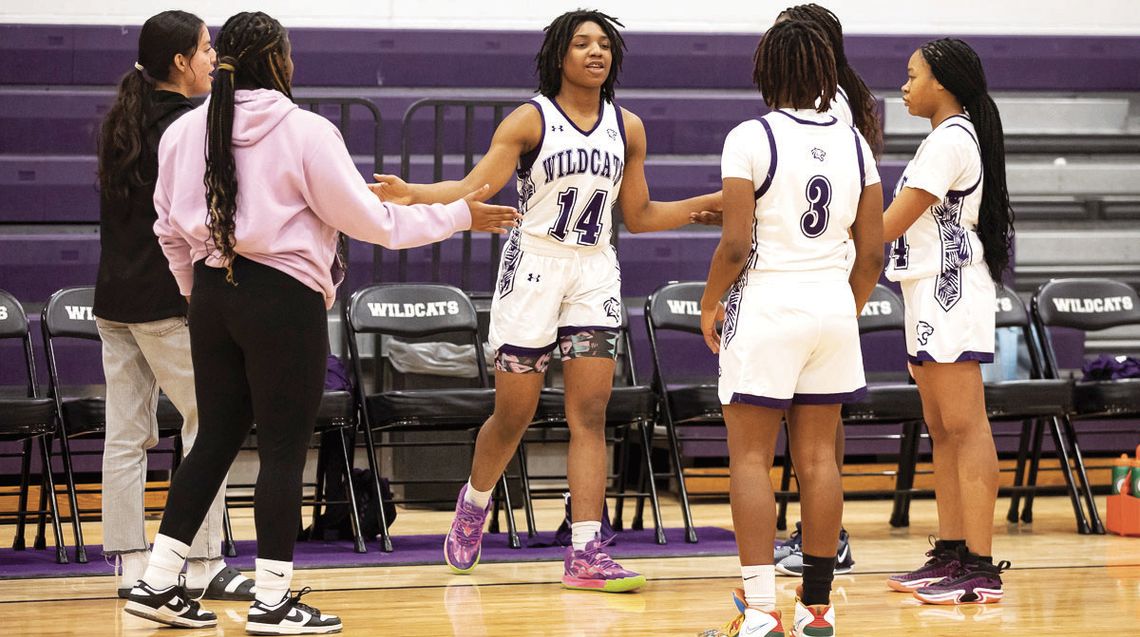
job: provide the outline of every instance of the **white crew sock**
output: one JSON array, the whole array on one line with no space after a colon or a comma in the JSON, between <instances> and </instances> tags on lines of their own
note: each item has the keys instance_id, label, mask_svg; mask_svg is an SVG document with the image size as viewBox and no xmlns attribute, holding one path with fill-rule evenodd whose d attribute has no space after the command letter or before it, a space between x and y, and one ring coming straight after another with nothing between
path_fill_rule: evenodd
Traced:
<instances>
[{"instance_id":1,"label":"white crew sock","mask_svg":"<svg viewBox=\"0 0 1140 637\"><path fill-rule=\"evenodd\" d=\"M775 570L774 565L760 565L742 566L741 571L745 593L745 600L748 606L754 608L768 612L775 610L776 606L775 581Z\"/></svg>"},{"instance_id":2,"label":"white crew sock","mask_svg":"<svg viewBox=\"0 0 1140 637\"><path fill-rule=\"evenodd\" d=\"M121 572L119 586L121 588L132 588L143 576L147 568L151 555L149 550L145 550L119 554Z\"/></svg>"},{"instance_id":3,"label":"white crew sock","mask_svg":"<svg viewBox=\"0 0 1140 637\"><path fill-rule=\"evenodd\" d=\"M257 558L255 562L256 568L255 582L256 590L255 596L257 601L268 606L275 606L288 594L293 572L293 563L289 562Z\"/></svg>"},{"instance_id":4,"label":"white crew sock","mask_svg":"<svg viewBox=\"0 0 1140 637\"><path fill-rule=\"evenodd\" d=\"M467 484L467 489L464 498L467 503L478 507L481 509L486 509L490 500L493 489L485 491L480 491L474 488L469 480Z\"/></svg>"},{"instance_id":5,"label":"white crew sock","mask_svg":"<svg viewBox=\"0 0 1140 637\"><path fill-rule=\"evenodd\" d=\"M148 565L141 579L156 590L162 590L177 584L190 549L189 545L167 536L157 534L152 549Z\"/></svg>"},{"instance_id":6,"label":"white crew sock","mask_svg":"<svg viewBox=\"0 0 1140 637\"><path fill-rule=\"evenodd\" d=\"M186 584L188 589L206 589L214 577L227 567L224 558L217 558L215 559L193 559L188 561L186 573Z\"/></svg>"},{"instance_id":7,"label":"white crew sock","mask_svg":"<svg viewBox=\"0 0 1140 637\"><path fill-rule=\"evenodd\" d=\"M572 536L572 542L574 550L579 551L585 550L587 544L597 538L600 532L602 523L599 521L583 521L581 522L573 522L571 526Z\"/></svg>"}]
</instances>

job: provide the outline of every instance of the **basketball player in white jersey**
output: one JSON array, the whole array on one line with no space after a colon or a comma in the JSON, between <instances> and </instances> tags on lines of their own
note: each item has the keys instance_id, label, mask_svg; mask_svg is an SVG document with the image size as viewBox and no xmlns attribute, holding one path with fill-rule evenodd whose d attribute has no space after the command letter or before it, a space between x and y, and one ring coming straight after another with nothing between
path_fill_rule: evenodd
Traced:
<instances>
[{"instance_id":1,"label":"basketball player in white jersey","mask_svg":"<svg viewBox=\"0 0 1140 637\"><path fill-rule=\"evenodd\" d=\"M496 130L487 154L463 180L426 185L407 184L393 176L378 176L377 194L387 201L425 202L442 200L472 184L489 184L495 192L516 172L523 223L510 237L504 250L491 311L490 342L496 350L496 409L478 434L470 479L460 492L453 524L445 542L445 559L455 572L468 573L478 564L482 534L492 491L537 409L545 370L556 345L564 362L566 414L571 434L568 456L568 478L572 499L572 547L567 548L562 583L570 588L611 592L631 591L643 585L646 578L623 568L607 556L599 539L606 478L605 409L610 396L622 309L619 266L609 240L614 230L611 208L619 202L625 225L632 232L664 230L689 224L692 212L720 209L720 193L674 202L650 201L644 174L647 138L640 118L613 103L613 89L621 64L624 46L616 20L600 12L579 10L561 15L547 27L543 46L537 57L541 94L512 112Z\"/></svg>"},{"instance_id":2,"label":"basketball player in white jersey","mask_svg":"<svg viewBox=\"0 0 1140 637\"><path fill-rule=\"evenodd\" d=\"M722 159L724 229L710 268L702 303L702 329L710 349L720 354L719 394L727 427L730 459L730 497L744 588L735 595L741 613L727 626L708 635L784 636L782 617L776 608L774 559L775 503L769 475L780 423L787 412L791 447L802 495L804 583L796 602L792 635L834 636L835 615L829 600L843 503L834 442L841 404L860 399L866 392L857 322L858 312L871 294L882 268L882 195L871 149L858 131L825 112L836 95L836 61L826 35L807 21L791 19L776 23L760 40L753 77L772 111L760 119L743 122L727 136Z\"/></svg>"},{"instance_id":3,"label":"basketball player in white jersey","mask_svg":"<svg viewBox=\"0 0 1140 637\"><path fill-rule=\"evenodd\" d=\"M1007 268L1013 233L1012 216L1006 184L1003 135L999 111L987 91L984 69L976 53L963 41L949 37L924 44L909 60L903 98L910 114L929 119L932 129L903 173L894 200L884 216L884 238L892 241L887 276L901 284L905 307L906 337L910 367L922 397L924 416L933 444L935 488L940 535L925 565L912 572L891 577L887 585L929 604L992 603L1003 598L1001 571L1009 562L993 563L991 545L999 473L998 460L984 404L984 391L979 363L993 361L995 326L995 284Z\"/></svg>"},{"instance_id":4,"label":"basketball player in white jersey","mask_svg":"<svg viewBox=\"0 0 1140 637\"><path fill-rule=\"evenodd\" d=\"M857 128L868 143L873 154L877 157L882 147L882 130L879 118L877 101L858 73L848 63L844 48L842 26L837 16L829 9L813 3L786 8L776 17L776 23L791 19L808 22L821 30L828 40L834 55L838 81L834 97L825 112L847 125ZM776 543L774 558L777 574L796 576L803 575L803 565L801 525L797 523L796 528L787 539ZM841 528L838 545L836 574L848 573L853 569L854 560L847 532ZM844 424L840 421L836 431L836 460L841 473L845 454ZM708 225L721 225L721 214L712 212L694 214L693 222Z\"/></svg>"}]
</instances>

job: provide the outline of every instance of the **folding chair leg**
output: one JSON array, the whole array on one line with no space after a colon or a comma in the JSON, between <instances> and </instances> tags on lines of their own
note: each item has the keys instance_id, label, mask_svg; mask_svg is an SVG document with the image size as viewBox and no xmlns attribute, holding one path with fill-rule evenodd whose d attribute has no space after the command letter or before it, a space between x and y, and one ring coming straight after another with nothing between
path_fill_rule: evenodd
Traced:
<instances>
[{"instance_id":1,"label":"folding chair leg","mask_svg":"<svg viewBox=\"0 0 1140 637\"><path fill-rule=\"evenodd\" d=\"M780 490L782 494L779 498L779 503L776 524L777 530L783 531L787 529L787 510L789 505L790 495L790 486L793 469L793 465L790 448L790 438L786 422L784 426L785 436L785 445Z\"/></svg>"},{"instance_id":2,"label":"folding chair leg","mask_svg":"<svg viewBox=\"0 0 1140 637\"><path fill-rule=\"evenodd\" d=\"M41 514L40 525L36 540L36 548L43 550L45 543L43 529L44 515L50 514L55 538L57 563L66 565L69 561L66 552L62 526L55 494L55 484L52 469L50 449L51 444L50 436L40 437L41 463L41 501L40 510L47 513Z\"/></svg>"},{"instance_id":3,"label":"folding chair leg","mask_svg":"<svg viewBox=\"0 0 1140 637\"><path fill-rule=\"evenodd\" d=\"M644 527L644 520L645 498L638 496L636 499L635 514L631 523L631 530L642 530ZM652 478L648 476L642 476L638 483L637 487L638 493L645 493L648 488L648 484L654 482Z\"/></svg>"},{"instance_id":4,"label":"folding chair leg","mask_svg":"<svg viewBox=\"0 0 1140 637\"><path fill-rule=\"evenodd\" d=\"M680 499L681 503L687 543L697 543L698 539L694 528L691 510L683 473L678 438L673 423L667 420L665 424L675 479L677 480ZM654 476L650 476L651 481Z\"/></svg>"},{"instance_id":5,"label":"folding chair leg","mask_svg":"<svg viewBox=\"0 0 1140 637\"><path fill-rule=\"evenodd\" d=\"M1075 465L1075 470L1085 497L1090 528L1093 534L1102 535L1106 533L1098 512L1097 507L1088 478L1076 431L1071 420L1066 416L1063 420Z\"/></svg>"},{"instance_id":6,"label":"folding chair leg","mask_svg":"<svg viewBox=\"0 0 1140 637\"><path fill-rule=\"evenodd\" d=\"M24 441L21 457L21 464L17 514L16 532L13 540L12 549L20 551L25 550L25 532L27 512L30 475L30 465L33 441L30 437Z\"/></svg>"},{"instance_id":7,"label":"folding chair leg","mask_svg":"<svg viewBox=\"0 0 1140 637\"><path fill-rule=\"evenodd\" d=\"M517 460L519 467L519 473L524 501L524 512L528 538L534 538L537 532L532 497L529 480L528 459L525 440L521 440L517 450Z\"/></svg>"},{"instance_id":8,"label":"folding chair leg","mask_svg":"<svg viewBox=\"0 0 1140 637\"><path fill-rule=\"evenodd\" d=\"M1035 495L1044 435L1045 435L1045 421L1038 418L1034 427L1031 452L1028 473L1026 481L1027 485L1034 488L1026 492L1021 514L1021 522L1028 524L1033 522L1033 504Z\"/></svg>"},{"instance_id":9,"label":"folding chair leg","mask_svg":"<svg viewBox=\"0 0 1140 637\"><path fill-rule=\"evenodd\" d=\"M223 552L226 557L232 558L237 556L236 545L233 538L233 533L230 515L228 507L223 497Z\"/></svg>"},{"instance_id":10,"label":"folding chair leg","mask_svg":"<svg viewBox=\"0 0 1140 637\"><path fill-rule=\"evenodd\" d=\"M374 442L373 434L370 426L365 423L362 427L364 432L369 465L372 475L376 492L382 494L378 465L376 458L376 448ZM382 552L391 553L393 548L387 525L386 515L382 502L377 508L377 514L380 530L381 540L380 540Z\"/></svg>"},{"instance_id":11,"label":"folding chair leg","mask_svg":"<svg viewBox=\"0 0 1140 637\"><path fill-rule=\"evenodd\" d=\"M508 547L514 549L521 549L521 543L517 531L509 491L509 487L505 473L500 477L500 482L503 495L502 499L508 531Z\"/></svg>"},{"instance_id":12,"label":"folding chair leg","mask_svg":"<svg viewBox=\"0 0 1140 637\"><path fill-rule=\"evenodd\" d=\"M1066 437L1059 418L1055 417L1052 420L1052 431L1059 458L1061 465L1061 469L1067 485L1077 524L1078 534L1091 534L1087 519L1084 514L1072 471Z\"/></svg>"},{"instance_id":13,"label":"folding chair leg","mask_svg":"<svg viewBox=\"0 0 1140 637\"><path fill-rule=\"evenodd\" d=\"M1020 488L1024 483L1026 467L1034 421L1028 419L1023 421L1019 442L1018 454L1014 473L1013 484L1015 489L1011 495L1010 504L1006 518L1009 523L1016 524L1018 521L1021 498Z\"/></svg>"},{"instance_id":14,"label":"folding chair leg","mask_svg":"<svg viewBox=\"0 0 1140 637\"><path fill-rule=\"evenodd\" d=\"M655 540L657 544L662 545L666 544L663 521L655 481L650 478L647 482L649 488L650 502L653 513L655 529ZM643 476L653 476L654 472L651 458L652 432L653 422L642 421L638 427L641 434L644 457L644 471ZM643 501L643 499L639 497L639 501Z\"/></svg>"},{"instance_id":15,"label":"folding chair leg","mask_svg":"<svg viewBox=\"0 0 1140 637\"><path fill-rule=\"evenodd\" d=\"M629 451L629 426L625 425L622 429L620 444L615 444L615 458L617 462L615 493L615 504L611 521L611 527L617 532L623 530L623 523L624 505L628 483L627 469L629 465L627 458Z\"/></svg>"},{"instance_id":16,"label":"folding chair leg","mask_svg":"<svg viewBox=\"0 0 1140 637\"><path fill-rule=\"evenodd\" d=\"M48 489L48 477L52 472L52 468L50 462L50 455L46 468L41 469L40 492L38 507L39 514L38 514L36 534L33 543L34 550L44 550L46 547L46 541L45 532L48 513L48 499L49 493L54 498L54 478L52 481L53 487L52 491ZM50 447L51 442L41 442L41 446L46 444Z\"/></svg>"},{"instance_id":17,"label":"folding chair leg","mask_svg":"<svg viewBox=\"0 0 1140 637\"><path fill-rule=\"evenodd\" d=\"M80 512L78 504L70 451L68 440L66 436L60 436L63 463L67 488L67 495L71 509L72 524L76 545L76 563L88 563L81 525Z\"/></svg>"},{"instance_id":18,"label":"folding chair leg","mask_svg":"<svg viewBox=\"0 0 1140 637\"><path fill-rule=\"evenodd\" d=\"M916 469L917 456L916 452L921 424L913 422L903 423L903 434L900 446L898 467L896 473L896 487L893 508L890 520L891 527L900 528L909 526L909 506L910 490L913 486Z\"/></svg>"},{"instance_id":19,"label":"folding chair leg","mask_svg":"<svg viewBox=\"0 0 1140 637\"><path fill-rule=\"evenodd\" d=\"M322 453L326 434L330 434L333 432L321 432L319 435L321 449L318 450L317 457L317 461L315 470L316 482L314 488L314 492L310 530L306 537L311 540L316 529L323 502L326 497L327 484L325 475L327 471L327 463L325 459L325 453Z\"/></svg>"},{"instance_id":20,"label":"folding chair leg","mask_svg":"<svg viewBox=\"0 0 1140 637\"><path fill-rule=\"evenodd\" d=\"M354 552L359 553L366 553L365 541L362 535L360 516L358 509L352 477L352 462L349 451L346 429L341 429L338 436L345 468L345 478L350 510L350 521L354 538ZM378 491L381 499L379 506L383 508L382 492ZM314 517L314 529L316 521Z\"/></svg>"}]
</instances>

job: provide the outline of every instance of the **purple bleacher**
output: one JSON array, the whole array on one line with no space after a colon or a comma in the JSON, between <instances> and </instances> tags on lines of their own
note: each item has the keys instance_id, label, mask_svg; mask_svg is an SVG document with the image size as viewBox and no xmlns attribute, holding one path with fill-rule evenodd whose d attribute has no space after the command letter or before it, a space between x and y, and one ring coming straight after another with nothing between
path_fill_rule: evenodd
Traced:
<instances>
[{"instance_id":1,"label":"purple bleacher","mask_svg":"<svg viewBox=\"0 0 1140 637\"><path fill-rule=\"evenodd\" d=\"M0 154L89 155L95 152L98 126L114 98L114 89L0 88ZM737 123L767 112L760 96L750 91L727 92L713 95L669 92L658 96L640 91L629 97L622 97L618 102L645 121L649 153L654 154L719 154L725 136ZM401 152L401 121L407 109L424 95L408 89L373 89L352 93L375 103L384 118L382 150L392 156ZM349 110L348 146L353 153L372 154L374 143L371 111L357 105ZM408 135L414 153L431 153L433 149L433 108L422 108L411 120ZM492 130L493 108L475 110L473 148L478 154L488 147ZM448 120L444 133L445 149L456 150L463 148L462 111L454 106L446 109ZM493 94L496 99L528 99L532 93L511 89ZM338 107L324 107L318 111L337 123L340 116ZM298 98L326 94L301 88L296 91Z\"/></svg>"},{"instance_id":2,"label":"purple bleacher","mask_svg":"<svg viewBox=\"0 0 1140 637\"><path fill-rule=\"evenodd\" d=\"M533 59L541 41L540 32L297 28L291 30L297 86L407 86L432 87L531 88L536 84ZM1134 71L1140 61L1140 38L1133 36L978 35L966 37L986 63L989 85L992 90L1112 91L1140 89L1140 77ZM113 85L131 66L137 44L138 27L0 24L0 56L20 63L0 66L0 84ZM621 88L749 88L751 61L758 34L632 33L626 35L629 53L623 69ZM929 36L883 35L851 35L845 40L849 60L875 90L895 90L904 81L907 58Z\"/></svg>"},{"instance_id":3,"label":"purple bleacher","mask_svg":"<svg viewBox=\"0 0 1140 637\"><path fill-rule=\"evenodd\" d=\"M66 156L0 155L0 189L5 194L0 199L0 221L26 223L98 223L98 193L95 186L96 162L94 156ZM715 157L656 158L651 156L646 163L645 172L652 196L659 200L676 200L720 189L719 159ZM431 159L425 156L414 156L411 165L410 180L417 182L432 181L433 169ZM885 191L889 192L904 167L903 162L887 161L880 165ZM462 178L462 158L448 156L443 163L443 179ZM372 162L358 156L358 168L368 181L372 181ZM504 187L505 203L511 203L510 194L515 186L512 179ZM394 171L399 167L394 157L386 161L387 168Z\"/></svg>"}]
</instances>

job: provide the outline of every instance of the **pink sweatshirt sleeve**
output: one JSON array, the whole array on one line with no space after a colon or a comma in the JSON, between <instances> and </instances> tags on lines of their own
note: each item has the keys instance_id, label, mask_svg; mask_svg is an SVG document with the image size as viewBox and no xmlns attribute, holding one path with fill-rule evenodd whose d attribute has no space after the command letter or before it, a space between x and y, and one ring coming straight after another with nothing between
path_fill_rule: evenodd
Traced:
<instances>
[{"instance_id":1,"label":"pink sweatshirt sleeve","mask_svg":"<svg viewBox=\"0 0 1140 637\"><path fill-rule=\"evenodd\" d=\"M173 151L168 141L173 136L164 134L159 147L159 168L153 200L157 215L153 230L168 261L170 269L183 296L190 296L193 286L193 267L191 257L191 246L170 222L171 198L171 191L174 169L171 164Z\"/></svg>"},{"instance_id":2,"label":"pink sweatshirt sleeve","mask_svg":"<svg viewBox=\"0 0 1140 637\"><path fill-rule=\"evenodd\" d=\"M330 125L320 134L314 135L314 145L305 158L304 179L306 198L315 214L329 225L353 238L393 249L411 248L440 241L459 231L469 229L471 224L470 210L463 200L445 204L403 206L381 202L368 188L353 162L338 131Z\"/></svg>"}]
</instances>

